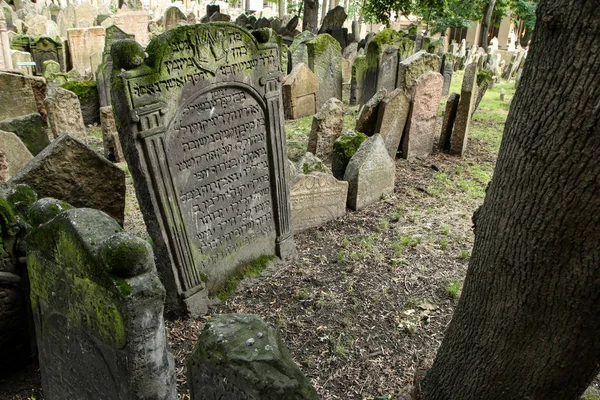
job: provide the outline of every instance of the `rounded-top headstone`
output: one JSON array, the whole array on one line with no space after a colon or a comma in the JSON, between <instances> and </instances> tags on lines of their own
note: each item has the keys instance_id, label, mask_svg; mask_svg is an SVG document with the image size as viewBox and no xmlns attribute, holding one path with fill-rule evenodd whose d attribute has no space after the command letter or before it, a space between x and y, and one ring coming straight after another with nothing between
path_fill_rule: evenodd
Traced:
<instances>
[{"instance_id":1,"label":"rounded-top headstone","mask_svg":"<svg viewBox=\"0 0 600 400\"><path fill-rule=\"evenodd\" d=\"M150 244L144 240L136 236L126 232L119 232L110 237L104 242L100 251L100 255L106 267L116 275L125 278L139 275L152 269L153 263L153 254Z\"/></svg>"}]
</instances>

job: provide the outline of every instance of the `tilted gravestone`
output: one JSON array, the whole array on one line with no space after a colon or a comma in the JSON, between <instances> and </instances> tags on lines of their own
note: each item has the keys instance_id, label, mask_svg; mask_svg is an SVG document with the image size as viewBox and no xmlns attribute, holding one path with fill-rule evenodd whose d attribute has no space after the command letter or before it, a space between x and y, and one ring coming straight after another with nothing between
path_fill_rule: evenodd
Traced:
<instances>
[{"instance_id":1,"label":"tilted gravestone","mask_svg":"<svg viewBox=\"0 0 600 400\"><path fill-rule=\"evenodd\" d=\"M441 66L440 71L444 78L444 83L442 92L442 96L445 96L449 94L450 87L455 67L456 60L456 56L449 53L445 53L442 58Z\"/></svg>"},{"instance_id":2,"label":"tilted gravestone","mask_svg":"<svg viewBox=\"0 0 600 400\"><path fill-rule=\"evenodd\" d=\"M331 98L323 104L318 113L314 115L307 145L307 150L324 161L326 164L331 164L333 144L338 137L342 134L344 118L344 110L343 103L339 100L335 98Z\"/></svg>"},{"instance_id":3,"label":"tilted gravestone","mask_svg":"<svg viewBox=\"0 0 600 400\"><path fill-rule=\"evenodd\" d=\"M409 112L411 103L409 95L403 90L398 88L385 96L381 101L379 105L377 120L375 127L375 132L379 133L383 139L389 156L395 160Z\"/></svg>"},{"instance_id":4,"label":"tilted gravestone","mask_svg":"<svg viewBox=\"0 0 600 400\"><path fill-rule=\"evenodd\" d=\"M165 292L156 273L151 246L148 242L123 231L117 222L102 212L94 209L69 209L55 199L42 199L34 204L29 213L33 229L27 237L27 262L31 291L30 295L35 327L44 396L49 399L176 400L174 361L168 350L163 314Z\"/></svg>"},{"instance_id":5,"label":"tilted gravestone","mask_svg":"<svg viewBox=\"0 0 600 400\"><path fill-rule=\"evenodd\" d=\"M285 119L297 119L309 115L314 115L317 111L317 100L319 87L319 83L315 74L304 63L300 63L295 66L290 74L286 76L282 84Z\"/></svg>"},{"instance_id":6,"label":"tilted gravestone","mask_svg":"<svg viewBox=\"0 0 600 400\"><path fill-rule=\"evenodd\" d=\"M0 85L2 96L0 99L0 120L22 116L38 112L34 94L31 86L27 78L21 75L7 72L0 72Z\"/></svg>"},{"instance_id":7,"label":"tilted gravestone","mask_svg":"<svg viewBox=\"0 0 600 400\"><path fill-rule=\"evenodd\" d=\"M409 91L410 91L412 87L423 74L432 71L438 72L440 69L441 58L436 55L430 54L422 50L421 50L399 63L398 68L398 73L396 87Z\"/></svg>"},{"instance_id":8,"label":"tilted gravestone","mask_svg":"<svg viewBox=\"0 0 600 400\"><path fill-rule=\"evenodd\" d=\"M0 148L6 155L6 159L8 166L8 176L12 177L30 161L34 158L25 145L18 136L11 132L7 132L0 130Z\"/></svg>"},{"instance_id":9,"label":"tilted gravestone","mask_svg":"<svg viewBox=\"0 0 600 400\"><path fill-rule=\"evenodd\" d=\"M158 268L167 290L169 308L181 311L185 308L193 314L205 311L207 295L214 294L243 263L265 255L275 254L284 259L293 256L295 249L291 227L283 111L281 100L281 82L280 59L277 45L272 43L261 44L244 29L232 24L212 23L174 28L152 41L146 50L148 57L144 61L144 50L132 40L119 41L112 47L113 69L112 94L123 150L134 180L137 196L157 254Z\"/></svg>"},{"instance_id":10,"label":"tilted gravestone","mask_svg":"<svg viewBox=\"0 0 600 400\"><path fill-rule=\"evenodd\" d=\"M460 94L456 93L451 93L448 97L446 104L441 130L439 141L439 146L440 150L445 151L450 151L450 142L460 98Z\"/></svg>"},{"instance_id":11,"label":"tilted gravestone","mask_svg":"<svg viewBox=\"0 0 600 400\"><path fill-rule=\"evenodd\" d=\"M364 133L368 136L371 136L375 133L376 123L378 115L380 103L387 94L386 89L381 89L375 93L373 97L366 102L360 109L358 115L355 128L356 131Z\"/></svg>"},{"instance_id":12,"label":"tilted gravestone","mask_svg":"<svg viewBox=\"0 0 600 400\"><path fill-rule=\"evenodd\" d=\"M363 100L363 94L366 75L367 67L367 59L365 55L355 57L352 67L351 78L350 96L349 105L356 105L360 104Z\"/></svg>"},{"instance_id":13,"label":"tilted gravestone","mask_svg":"<svg viewBox=\"0 0 600 400\"><path fill-rule=\"evenodd\" d=\"M331 35L325 34L321 34L310 41L306 43L308 52L308 66L314 72L318 79L319 83L318 105L321 106L332 97L342 100L342 76L341 53L341 48L339 44Z\"/></svg>"},{"instance_id":14,"label":"tilted gravestone","mask_svg":"<svg viewBox=\"0 0 600 400\"><path fill-rule=\"evenodd\" d=\"M18 136L34 157L50 143L50 139L46 130L43 125L43 121L41 115L37 113L27 115L3 120L0 121L0 130L12 132Z\"/></svg>"},{"instance_id":15,"label":"tilted gravestone","mask_svg":"<svg viewBox=\"0 0 600 400\"><path fill-rule=\"evenodd\" d=\"M478 91L477 82L477 63L471 63L466 66L461 89L460 99L458 105L453 129L451 134L449 150L450 154L462 156L467 148L468 134L472 112L474 107Z\"/></svg>"},{"instance_id":16,"label":"tilted gravestone","mask_svg":"<svg viewBox=\"0 0 600 400\"><path fill-rule=\"evenodd\" d=\"M44 102L47 112L50 126L53 134L53 138L57 138L63 134L68 133L83 141L86 141L86 130L79 100L76 94L60 87L50 87L47 96Z\"/></svg>"}]
</instances>

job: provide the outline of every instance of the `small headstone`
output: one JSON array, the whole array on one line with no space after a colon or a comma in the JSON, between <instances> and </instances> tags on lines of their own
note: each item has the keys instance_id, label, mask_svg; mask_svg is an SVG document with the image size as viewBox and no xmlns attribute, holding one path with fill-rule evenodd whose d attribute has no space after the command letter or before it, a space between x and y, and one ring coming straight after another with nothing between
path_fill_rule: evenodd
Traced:
<instances>
[{"instance_id":1,"label":"small headstone","mask_svg":"<svg viewBox=\"0 0 600 400\"><path fill-rule=\"evenodd\" d=\"M90 55L96 52L102 52L104 48L105 38L105 27L92 27L88 28L67 29L67 34L72 65L74 69L82 75L91 74L92 72L92 67L90 61Z\"/></svg>"},{"instance_id":2,"label":"small headstone","mask_svg":"<svg viewBox=\"0 0 600 400\"><path fill-rule=\"evenodd\" d=\"M68 82L60 87L76 94L79 101L83 121L85 125L96 124L100 122L99 110L100 106L99 96L96 81L82 80L78 81Z\"/></svg>"},{"instance_id":3,"label":"small headstone","mask_svg":"<svg viewBox=\"0 0 600 400\"><path fill-rule=\"evenodd\" d=\"M181 11L179 7L173 6L166 9L163 21L164 25L166 31L170 30L180 25L187 25L187 18L185 14Z\"/></svg>"},{"instance_id":4,"label":"small headstone","mask_svg":"<svg viewBox=\"0 0 600 400\"><path fill-rule=\"evenodd\" d=\"M341 55L341 48L339 44L331 35L325 34L320 34L312 40L306 43L308 54L308 66L314 72L318 79L319 83L319 90L318 103L320 107L324 102L333 97L342 100L342 78Z\"/></svg>"},{"instance_id":5,"label":"small headstone","mask_svg":"<svg viewBox=\"0 0 600 400\"><path fill-rule=\"evenodd\" d=\"M221 12L216 12L210 17L209 21L212 22L229 22L231 19L230 15L219 13Z\"/></svg>"},{"instance_id":6,"label":"small headstone","mask_svg":"<svg viewBox=\"0 0 600 400\"><path fill-rule=\"evenodd\" d=\"M332 163L331 162L333 143L342 134L344 119L344 112L343 103L339 100L335 98L331 98L323 104L318 113L314 115L311 130L308 141L308 151L314 154L328 164Z\"/></svg>"},{"instance_id":7,"label":"small headstone","mask_svg":"<svg viewBox=\"0 0 600 400\"><path fill-rule=\"evenodd\" d=\"M437 72L426 72L416 81L411 90L411 111L404 132L402 142L402 157L406 159L412 159L430 154L433 150L435 138L437 115L440 102L443 83L443 76Z\"/></svg>"},{"instance_id":8,"label":"small headstone","mask_svg":"<svg viewBox=\"0 0 600 400\"><path fill-rule=\"evenodd\" d=\"M341 59L342 71L342 82L344 86L345 87L351 83L352 63L348 60L347 60L343 58Z\"/></svg>"},{"instance_id":9,"label":"small headstone","mask_svg":"<svg viewBox=\"0 0 600 400\"><path fill-rule=\"evenodd\" d=\"M310 31L303 31L300 35L296 36L291 44L288 49L289 59L289 63L288 67L290 72L298 63L303 63L308 65L308 50L306 44L308 42L316 37L316 35Z\"/></svg>"},{"instance_id":10,"label":"small headstone","mask_svg":"<svg viewBox=\"0 0 600 400\"><path fill-rule=\"evenodd\" d=\"M121 162L125 161L119 139L111 106L100 107L100 117L103 141L104 155L108 160L115 162Z\"/></svg>"},{"instance_id":11,"label":"small headstone","mask_svg":"<svg viewBox=\"0 0 600 400\"><path fill-rule=\"evenodd\" d=\"M358 45L356 42L352 42L354 43L351 43L343 49L342 57L353 63L355 58L356 58L358 50Z\"/></svg>"},{"instance_id":12,"label":"small headstone","mask_svg":"<svg viewBox=\"0 0 600 400\"><path fill-rule=\"evenodd\" d=\"M50 139L43 125L43 121L41 115L37 113L27 115L13 118L0 121L0 130L2 130L16 134L27 148L34 156L43 150L46 146L50 144Z\"/></svg>"},{"instance_id":13,"label":"small headstone","mask_svg":"<svg viewBox=\"0 0 600 400\"><path fill-rule=\"evenodd\" d=\"M455 122L450 141L450 153L456 155L462 156L466 150L467 146L468 134L472 111L474 107L478 91L477 84L477 63L470 63L465 69L461 90L460 99L458 106Z\"/></svg>"},{"instance_id":14,"label":"small headstone","mask_svg":"<svg viewBox=\"0 0 600 400\"><path fill-rule=\"evenodd\" d=\"M70 209L65 211L62 204L51 199L42 199L33 205L31 211L33 229L27 237L27 265L31 291L30 295L44 396L50 399L155 399L170 400L176 398L175 370L173 358L169 353L163 317L164 289L157 275L150 243L124 232L117 222L101 211L90 209Z\"/></svg>"},{"instance_id":15,"label":"small headstone","mask_svg":"<svg viewBox=\"0 0 600 400\"><path fill-rule=\"evenodd\" d=\"M365 134L360 132L356 132L352 130L349 130L341 135L334 143L332 157L332 172L335 178L339 180L343 179L346 168L350 160L360 146L367 138Z\"/></svg>"},{"instance_id":16,"label":"small headstone","mask_svg":"<svg viewBox=\"0 0 600 400\"><path fill-rule=\"evenodd\" d=\"M48 146L15 175L11 178L11 182L27 184L42 197L53 197L67 202L78 207L86 207L99 209L110 215L122 224L124 220L125 194L125 175L123 171L76 139L68 135L63 135Z\"/></svg>"},{"instance_id":17,"label":"small headstone","mask_svg":"<svg viewBox=\"0 0 600 400\"><path fill-rule=\"evenodd\" d=\"M136 59L144 60L144 49L132 40L119 41L112 45L113 71L122 71L113 73L112 98L123 151L133 177L143 213L154 245L163 283L167 290L167 306L172 310L200 314L206 310L209 291L213 297L239 267L262 256L277 256L286 259L296 253L290 222L289 193L287 189L284 121L281 100L281 77L279 48L272 43L261 44L243 28L232 24L198 24L176 28L149 43L147 60L161 60L150 64L131 62Z\"/></svg>"},{"instance_id":18,"label":"small headstone","mask_svg":"<svg viewBox=\"0 0 600 400\"><path fill-rule=\"evenodd\" d=\"M33 159L33 156L27 148L19 138L18 136L11 132L7 132L0 130L0 149L5 153L5 162L8 167L7 177L11 177L15 176L17 172L23 168L27 163Z\"/></svg>"},{"instance_id":19,"label":"small headstone","mask_svg":"<svg viewBox=\"0 0 600 400\"><path fill-rule=\"evenodd\" d=\"M445 53L442 59L441 72L444 78L444 82L442 92L442 96L448 95L455 67L455 56L449 53Z\"/></svg>"},{"instance_id":20,"label":"small headstone","mask_svg":"<svg viewBox=\"0 0 600 400\"><path fill-rule=\"evenodd\" d=\"M235 24L244 28L248 25L248 16L244 13L238 16L235 21Z\"/></svg>"},{"instance_id":21,"label":"small headstone","mask_svg":"<svg viewBox=\"0 0 600 400\"><path fill-rule=\"evenodd\" d=\"M33 91L26 77L22 75L6 72L0 72L0 86L1 90L0 105L0 120L22 116L38 112Z\"/></svg>"},{"instance_id":22,"label":"small headstone","mask_svg":"<svg viewBox=\"0 0 600 400\"><path fill-rule=\"evenodd\" d=\"M437 72L440 71L440 65L441 61L439 56L428 53L422 50L399 63L398 70L398 75L396 87L409 91L411 90L411 88L421 76L427 72L433 71Z\"/></svg>"},{"instance_id":23,"label":"small headstone","mask_svg":"<svg viewBox=\"0 0 600 400\"><path fill-rule=\"evenodd\" d=\"M68 133L85 142L86 140L86 131L78 97L75 93L59 87L50 87L46 98L44 102L48 115L49 123L55 139L64 133Z\"/></svg>"},{"instance_id":24,"label":"small headstone","mask_svg":"<svg viewBox=\"0 0 600 400\"><path fill-rule=\"evenodd\" d=\"M286 25L286 29L291 32L293 32L297 28L299 20L299 16L297 15L294 16L294 17L290 19L290 20Z\"/></svg>"},{"instance_id":25,"label":"small headstone","mask_svg":"<svg viewBox=\"0 0 600 400\"><path fill-rule=\"evenodd\" d=\"M395 89L384 97L381 101L379 107L375 131L380 134L384 142L389 155L392 159L396 158L402 136L407 120L410 108L411 102L410 96L402 89Z\"/></svg>"},{"instance_id":26,"label":"small headstone","mask_svg":"<svg viewBox=\"0 0 600 400\"><path fill-rule=\"evenodd\" d=\"M284 345L279 333L256 315L244 314L224 314L214 316L208 320L203 331L200 335L196 348L187 362L187 374L192 400L228 399L245 400L255 399L274 400L284 399L289 400L319 400L316 392L293 361Z\"/></svg>"},{"instance_id":27,"label":"small headstone","mask_svg":"<svg viewBox=\"0 0 600 400\"><path fill-rule=\"evenodd\" d=\"M349 183L347 205L354 210L359 210L367 206L380 200L382 196L393 192L394 188L395 165L393 160L390 158L384 143L380 135L376 134L362 143L360 147L349 162L344 175L344 180Z\"/></svg>"},{"instance_id":28,"label":"small headstone","mask_svg":"<svg viewBox=\"0 0 600 400\"><path fill-rule=\"evenodd\" d=\"M387 94L387 89L381 89L365 104L360 109L355 128L356 131L364 133L368 136L372 136L377 131L375 131L380 102Z\"/></svg>"},{"instance_id":29,"label":"small headstone","mask_svg":"<svg viewBox=\"0 0 600 400\"><path fill-rule=\"evenodd\" d=\"M301 231L313 227L320 226L331 220L343 217L346 212L346 203L348 188L348 183L344 181L340 181L333 177L330 173L312 172L313 173L298 175L293 181L290 192L292 220L292 225L295 232Z\"/></svg>"},{"instance_id":30,"label":"small headstone","mask_svg":"<svg viewBox=\"0 0 600 400\"><path fill-rule=\"evenodd\" d=\"M385 89L389 92L393 91L396 87L396 82L398 67L398 48L393 46L389 46L382 52L377 80L377 90Z\"/></svg>"},{"instance_id":31,"label":"small headstone","mask_svg":"<svg viewBox=\"0 0 600 400\"><path fill-rule=\"evenodd\" d=\"M149 21L148 13L144 10L138 11L120 11L113 16L113 24L125 33L134 35L135 40L143 46L147 46L150 40L150 36L148 27ZM104 48L105 52L110 52L110 48Z\"/></svg>"},{"instance_id":32,"label":"small headstone","mask_svg":"<svg viewBox=\"0 0 600 400\"><path fill-rule=\"evenodd\" d=\"M300 63L295 66L290 74L286 76L282 84L285 119L297 119L309 115L314 115L317 111L319 82L315 74L304 63Z\"/></svg>"},{"instance_id":33,"label":"small headstone","mask_svg":"<svg viewBox=\"0 0 600 400\"><path fill-rule=\"evenodd\" d=\"M456 93L452 93L448 98L446 104L439 142L439 146L440 150L445 151L450 151L450 142L451 138L459 102L460 98L460 95Z\"/></svg>"},{"instance_id":34,"label":"small headstone","mask_svg":"<svg viewBox=\"0 0 600 400\"><path fill-rule=\"evenodd\" d=\"M298 162L295 168L295 175L302 174L308 174L314 172L320 172L327 173L331 174L331 169L319 158L310 152L306 152Z\"/></svg>"},{"instance_id":35,"label":"small headstone","mask_svg":"<svg viewBox=\"0 0 600 400\"><path fill-rule=\"evenodd\" d=\"M367 63L366 56L362 55L358 55L354 60L352 68L351 80L350 89L350 96L349 105L359 105L363 98L364 87L367 67Z\"/></svg>"},{"instance_id":36,"label":"small headstone","mask_svg":"<svg viewBox=\"0 0 600 400\"><path fill-rule=\"evenodd\" d=\"M342 28L347 17L346 13L343 6L340 5L328 11L319 30L318 34L328 33L332 30Z\"/></svg>"}]
</instances>

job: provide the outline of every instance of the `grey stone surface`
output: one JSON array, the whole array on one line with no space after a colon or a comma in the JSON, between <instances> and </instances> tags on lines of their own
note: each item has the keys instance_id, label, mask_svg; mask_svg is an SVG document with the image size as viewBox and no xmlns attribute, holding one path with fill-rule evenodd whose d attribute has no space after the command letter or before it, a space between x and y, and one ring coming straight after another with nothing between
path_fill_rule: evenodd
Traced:
<instances>
[{"instance_id":1,"label":"grey stone surface","mask_svg":"<svg viewBox=\"0 0 600 400\"><path fill-rule=\"evenodd\" d=\"M353 63L351 75L351 81L350 96L349 105L358 105L362 101L367 67L367 63L366 56L362 55L355 58Z\"/></svg>"},{"instance_id":2,"label":"grey stone surface","mask_svg":"<svg viewBox=\"0 0 600 400\"><path fill-rule=\"evenodd\" d=\"M381 89L361 107L358 115L355 130L364 133L368 136L372 136L376 131L376 125L380 103L387 94L387 89Z\"/></svg>"},{"instance_id":3,"label":"grey stone surface","mask_svg":"<svg viewBox=\"0 0 600 400\"><path fill-rule=\"evenodd\" d=\"M100 107L100 117L102 132L104 155L108 160L115 162L121 162L125 161L123 153L119 139L114 117L112 107Z\"/></svg>"},{"instance_id":4,"label":"grey stone surface","mask_svg":"<svg viewBox=\"0 0 600 400\"><path fill-rule=\"evenodd\" d=\"M331 98L320 108L318 113L314 115L308 141L307 150L314 154L328 164L331 163L333 144L338 137L342 134L344 119L344 112L343 103L339 100L335 98Z\"/></svg>"},{"instance_id":5,"label":"grey stone surface","mask_svg":"<svg viewBox=\"0 0 600 400\"><path fill-rule=\"evenodd\" d=\"M299 63L303 63L308 65L308 51L306 43L310 41L316 37L316 35L309 31L305 31L295 37L292 43L288 49L289 55L288 72L291 72L295 66Z\"/></svg>"},{"instance_id":6,"label":"grey stone surface","mask_svg":"<svg viewBox=\"0 0 600 400\"><path fill-rule=\"evenodd\" d=\"M11 132L7 132L0 130L0 149L4 152L6 159L6 163L8 167L8 177L12 177L16 175L18 171L22 169L27 163L33 159L32 155L25 145L18 136Z\"/></svg>"},{"instance_id":7,"label":"grey stone surface","mask_svg":"<svg viewBox=\"0 0 600 400\"><path fill-rule=\"evenodd\" d=\"M303 174L305 175L314 172L319 172L331 174L330 168L319 158L310 152L306 152L298 162L296 166L294 167L295 171L295 176Z\"/></svg>"},{"instance_id":8,"label":"grey stone surface","mask_svg":"<svg viewBox=\"0 0 600 400\"><path fill-rule=\"evenodd\" d=\"M437 72L426 72L412 85L411 94L411 109L402 140L402 157L408 159L425 156L432 152L436 135L436 125L437 117L443 84L443 76Z\"/></svg>"},{"instance_id":9,"label":"grey stone surface","mask_svg":"<svg viewBox=\"0 0 600 400\"><path fill-rule=\"evenodd\" d=\"M278 333L256 315L241 314L214 315L207 323L198 341L197 347L188 360L187 366L188 378L192 400L230 399L235 400L318 400L316 392L293 361Z\"/></svg>"},{"instance_id":10,"label":"grey stone surface","mask_svg":"<svg viewBox=\"0 0 600 400\"><path fill-rule=\"evenodd\" d=\"M294 231L301 231L313 227L320 226L334 219L340 218L344 216L346 212L346 203L348 188L348 183L344 181L339 181L329 173L314 172L297 176L292 185L290 194L292 214L292 224Z\"/></svg>"},{"instance_id":11,"label":"grey stone surface","mask_svg":"<svg viewBox=\"0 0 600 400\"><path fill-rule=\"evenodd\" d=\"M316 76L305 63L298 63L293 69L291 73L287 75L282 83L283 100L285 119L297 119L308 115L312 115L316 113L318 109L318 100L319 83Z\"/></svg>"},{"instance_id":12,"label":"grey stone surface","mask_svg":"<svg viewBox=\"0 0 600 400\"><path fill-rule=\"evenodd\" d=\"M49 124L55 139L64 134L68 133L84 142L86 141L86 130L81 111L79 99L75 93L59 87L50 87L44 103L48 114Z\"/></svg>"},{"instance_id":13,"label":"grey stone surface","mask_svg":"<svg viewBox=\"0 0 600 400\"><path fill-rule=\"evenodd\" d=\"M346 13L343 6L339 5L328 11L326 15L323 20L322 24L319 30L319 34L328 33L332 30L342 28L347 17Z\"/></svg>"},{"instance_id":14,"label":"grey stone surface","mask_svg":"<svg viewBox=\"0 0 600 400\"><path fill-rule=\"evenodd\" d=\"M27 261L42 383L45 397L49 399L143 399L176 400L176 390L174 361L168 350L164 321L162 316L165 291L156 273L151 246L148 242L124 232L117 222L101 211L90 209L70 209L34 227L27 237ZM51 218L52 214L43 209L56 209L56 204L47 203L33 206L38 209L37 215Z\"/></svg>"},{"instance_id":15,"label":"grey stone surface","mask_svg":"<svg viewBox=\"0 0 600 400\"><path fill-rule=\"evenodd\" d=\"M334 97L340 100L342 99L342 77L341 54L341 48L338 42L329 34L320 34L312 40L306 43L308 54L308 66L314 72L318 79L319 83L319 94L318 99L320 108L328 99Z\"/></svg>"},{"instance_id":16,"label":"grey stone surface","mask_svg":"<svg viewBox=\"0 0 600 400\"><path fill-rule=\"evenodd\" d=\"M84 144L69 135L63 135L48 146L15 175L11 178L10 182L27 184L31 187L42 197L53 197L67 202L77 207L86 207L99 209L110 215L122 224L124 220L125 196L125 175L123 171L104 158L98 155Z\"/></svg>"},{"instance_id":17,"label":"grey stone surface","mask_svg":"<svg viewBox=\"0 0 600 400\"><path fill-rule=\"evenodd\" d=\"M283 109L281 102L281 78L279 48L273 43L260 44L244 29L232 24L198 24L175 28L148 45L149 58L144 58L144 49L131 40L122 40L112 46L113 71L121 71L121 77L113 76L112 97L123 151L133 177L139 203L154 246L162 281L167 291L167 307L173 312L205 313L209 295L214 295L241 266L262 256L277 256L287 260L295 255L290 215ZM186 45L190 42L204 44L200 53ZM130 62L144 59L162 61L150 64ZM192 58L193 63L181 61Z\"/></svg>"},{"instance_id":18,"label":"grey stone surface","mask_svg":"<svg viewBox=\"0 0 600 400\"><path fill-rule=\"evenodd\" d=\"M187 24L187 16L176 6L170 6L166 11L163 19L163 23L166 31L170 30L182 24Z\"/></svg>"},{"instance_id":19,"label":"grey stone surface","mask_svg":"<svg viewBox=\"0 0 600 400\"><path fill-rule=\"evenodd\" d=\"M389 156L383 140L378 133L363 142L348 164L343 179L349 183L347 205L354 210L359 210L380 200L382 196L393 192L394 188L395 165L393 160Z\"/></svg>"},{"instance_id":20,"label":"grey stone surface","mask_svg":"<svg viewBox=\"0 0 600 400\"><path fill-rule=\"evenodd\" d=\"M428 53L423 50L421 50L399 63L396 87L409 91L416 82L424 73L432 71L436 72L440 71L440 65L441 61L439 56Z\"/></svg>"},{"instance_id":21,"label":"grey stone surface","mask_svg":"<svg viewBox=\"0 0 600 400\"><path fill-rule=\"evenodd\" d=\"M37 113L30 114L0 121L0 130L12 132L18 136L25 145L32 155L36 155L44 149L50 142L47 132L43 125L43 121L41 115Z\"/></svg>"},{"instance_id":22,"label":"grey stone surface","mask_svg":"<svg viewBox=\"0 0 600 400\"><path fill-rule=\"evenodd\" d=\"M381 58L378 72L377 83L377 90L385 89L389 92L393 91L396 87L396 81L399 58L399 50L394 46L387 46L381 54Z\"/></svg>"},{"instance_id":23,"label":"grey stone surface","mask_svg":"<svg viewBox=\"0 0 600 400\"><path fill-rule=\"evenodd\" d=\"M439 146L440 150L445 151L450 151L450 141L458 108L460 98L460 94L452 93L448 98L446 104L439 142Z\"/></svg>"},{"instance_id":24,"label":"grey stone surface","mask_svg":"<svg viewBox=\"0 0 600 400\"><path fill-rule=\"evenodd\" d=\"M442 58L441 69L440 71L443 76L444 80L443 88L442 92L442 96L448 95L455 67L455 63L456 57L449 53L445 53Z\"/></svg>"},{"instance_id":25,"label":"grey stone surface","mask_svg":"<svg viewBox=\"0 0 600 400\"><path fill-rule=\"evenodd\" d=\"M450 141L450 153L456 155L462 156L467 148L468 134L472 111L474 107L478 91L477 84L477 63L471 63L466 66L461 89L460 99Z\"/></svg>"},{"instance_id":26,"label":"grey stone surface","mask_svg":"<svg viewBox=\"0 0 600 400\"><path fill-rule=\"evenodd\" d=\"M38 112L33 91L27 79L22 75L6 72L0 72L0 86L1 90L0 105L0 120L8 119Z\"/></svg>"},{"instance_id":27,"label":"grey stone surface","mask_svg":"<svg viewBox=\"0 0 600 400\"><path fill-rule=\"evenodd\" d=\"M380 134L384 142L389 155L392 159L396 158L402 136L407 120L411 104L411 98L403 89L395 89L384 97L380 102L375 130L375 132Z\"/></svg>"}]
</instances>

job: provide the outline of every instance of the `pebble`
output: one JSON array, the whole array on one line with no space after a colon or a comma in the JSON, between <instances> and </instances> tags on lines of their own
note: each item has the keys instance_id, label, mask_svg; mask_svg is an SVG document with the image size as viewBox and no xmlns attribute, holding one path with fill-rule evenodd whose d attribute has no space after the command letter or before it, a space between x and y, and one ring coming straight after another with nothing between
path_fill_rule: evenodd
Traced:
<instances>
[{"instance_id":1,"label":"pebble","mask_svg":"<svg viewBox=\"0 0 600 400\"><path fill-rule=\"evenodd\" d=\"M251 346L255 343L255 342L254 338L250 338L246 341L246 345Z\"/></svg>"}]
</instances>

